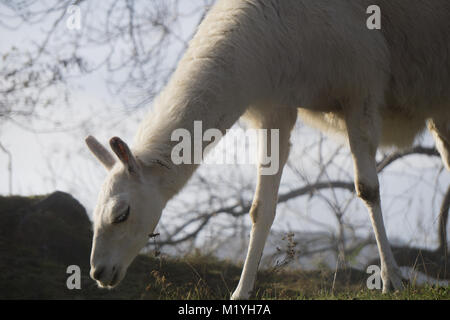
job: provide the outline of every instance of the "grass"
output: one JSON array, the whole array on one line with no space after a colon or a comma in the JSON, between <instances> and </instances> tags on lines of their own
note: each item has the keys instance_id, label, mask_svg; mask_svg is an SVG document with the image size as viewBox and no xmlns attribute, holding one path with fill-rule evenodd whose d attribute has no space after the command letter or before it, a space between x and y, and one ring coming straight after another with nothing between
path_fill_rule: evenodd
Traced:
<instances>
[{"instance_id":1,"label":"grass","mask_svg":"<svg viewBox=\"0 0 450 320\"><path fill-rule=\"evenodd\" d=\"M276 271L272 270L262 270L259 274L253 298L272 300L310 300L314 299L353 300L383 300L387 299L396 300L430 300L450 299L450 289L429 286L419 287L408 284L404 291L384 295L379 291L369 290L364 286L368 275L359 271L350 269L345 271L339 271L336 276L336 281L333 288L334 270L315 271L287 270ZM160 269L152 272L152 276L142 297L144 299L229 299L229 298L239 279L241 268L230 262L216 260L215 258L195 255L181 259L173 260L169 259L161 262Z\"/></svg>"},{"instance_id":2,"label":"grass","mask_svg":"<svg viewBox=\"0 0 450 320\"><path fill-rule=\"evenodd\" d=\"M228 300L238 282L243 267L231 261L219 260L212 256L194 254L180 258L145 256L138 256L130 267L126 277L116 289L110 290L99 289L89 275L89 257L91 237L90 224L82 210L78 213L69 211L77 204L71 204L72 200L63 198L70 203L68 207L55 206L55 208L35 207L42 198L0 197L0 299L154 299L187 300ZM351 268L336 271L321 267L317 271L291 270L284 264L268 270L260 270L252 298L256 299L309 300L315 299L352 300L358 299L363 300L433 300L450 299L450 289L430 286L416 286L408 283L404 291L384 295L377 291L367 289L366 284L368 274ZM70 275L65 272L70 264L75 264L81 267L81 290L68 290L65 281Z\"/></svg>"},{"instance_id":3,"label":"grass","mask_svg":"<svg viewBox=\"0 0 450 320\"><path fill-rule=\"evenodd\" d=\"M222 261L210 256L193 255L182 258L174 258L139 256L130 268L126 277L116 289L110 290L99 289L89 277L89 265L82 266L82 282L81 290L68 290L66 286L66 266L53 260L42 259L25 248L16 248L22 260L0 259L0 298L7 299L128 299L213 300L228 299L239 281L241 267L229 261ZM263 270L259 272L253 298L260 299L304 300L319 299L348 300L382 300L386 299L401 300L423 300L450 299L450 289L429 286L419 287L408 284L404 291L383 295L379 291L366 289L365 284L368 274L355 270L338 271L333 287L334 271L325 269L320 271L282 270ZM5 247L0 242L0 251Z\"/></svg>"}]
</instances>

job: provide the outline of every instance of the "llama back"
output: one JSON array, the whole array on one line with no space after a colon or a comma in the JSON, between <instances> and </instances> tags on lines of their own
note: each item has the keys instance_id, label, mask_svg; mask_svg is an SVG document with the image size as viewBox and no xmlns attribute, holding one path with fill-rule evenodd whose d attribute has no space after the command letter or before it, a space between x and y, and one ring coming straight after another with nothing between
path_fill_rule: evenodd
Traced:
<instances>
[{"instance_id":1,"label":"llama back","mask_svg":"<svg viewBox=\"0 0 450 320\"><path fill-rule=\"evenodd\" d=\"M402 148L410 146L418 135L423 132L428 118L447 119L450 123L450 2L445 0L424 1L416 0L409 1L373 0L352 0L355 10L362 10L373 4L380 6L382 17L382 27L380 31L368 31L381 33L386 43L389 54L388 80L386 84L384 101L380 111L383 121L383 130L380 143L382 147L396 146ZM338 113L324 113L300 108L299 115L305 123L312 126L333 137L346 138L346 126L343 117Z\"/></svg>"}]
</instances>

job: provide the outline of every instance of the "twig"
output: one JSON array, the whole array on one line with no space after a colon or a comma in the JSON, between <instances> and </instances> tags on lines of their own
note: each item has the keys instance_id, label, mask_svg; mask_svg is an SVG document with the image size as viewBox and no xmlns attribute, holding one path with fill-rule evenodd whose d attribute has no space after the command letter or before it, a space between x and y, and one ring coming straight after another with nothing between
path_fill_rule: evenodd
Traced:
<instances>
[{"instance_id":1,"label":"twig","mask_svg":"<svg viewBox=\"0 0 450 320\"><path fill-rule=\"evenodd\" d=\"M12 195L13 191L13 178L12 159L12 153L3 146L0 141L0 148L8 157L8 171L9 175L8 182L9 191L9 195Z\"/></svg>"}]
</instances>

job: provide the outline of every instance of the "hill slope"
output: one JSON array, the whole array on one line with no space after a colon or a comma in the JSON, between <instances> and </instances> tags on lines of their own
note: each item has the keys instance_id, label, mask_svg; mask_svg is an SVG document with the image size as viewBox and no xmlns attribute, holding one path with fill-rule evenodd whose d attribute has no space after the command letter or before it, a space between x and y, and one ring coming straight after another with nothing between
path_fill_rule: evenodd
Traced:
<instances>
[{"instance_id":1,"label":"hill slope","mask_svg":"<svg viewBox=\"0 0 450 320\"><path fill-rule=\"evenodd\" d=\"M222 261L212 257L194 255L178 259L161 257L140 256L133 262L124 281L114 290L100 290L89 276L89 260L92 233L90 221L83 206L69 195L61 192L56 192L48 196L28 197L0 197L0 299L228 299L239 279L241 267L227 261ZM331 270L315 271L302 271L264 270L259 273L255 294L256 298L279 299L326 299L340 298L344 299L413 298L450 299L450 290L439 288L409 288L404 292L387 296L365 289L365 283L368 275L360 271L348 269L336 274ZM66 281L69 276L66 272L68 265L79 265L82 273L80 290L69 290L66 285Z\"/></svg>"}]
</instances>

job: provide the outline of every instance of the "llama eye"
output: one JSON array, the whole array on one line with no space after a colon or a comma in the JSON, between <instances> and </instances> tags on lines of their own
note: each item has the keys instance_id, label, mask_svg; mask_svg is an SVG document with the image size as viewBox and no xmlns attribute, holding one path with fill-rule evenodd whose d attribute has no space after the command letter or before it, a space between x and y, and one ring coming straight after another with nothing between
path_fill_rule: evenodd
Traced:
<instances>
[{"instance_id":1,"label":"llama eye","mask_svg":"<svg viewBox=\"0 0 450 320\"><path fill-rule=\"evenodd\" d=\"M126 211L125 212L114 219L113 224L118 224L123 222L127 220L130 212L130 207L128 206Z\"/></svg>"}]
</instances>

